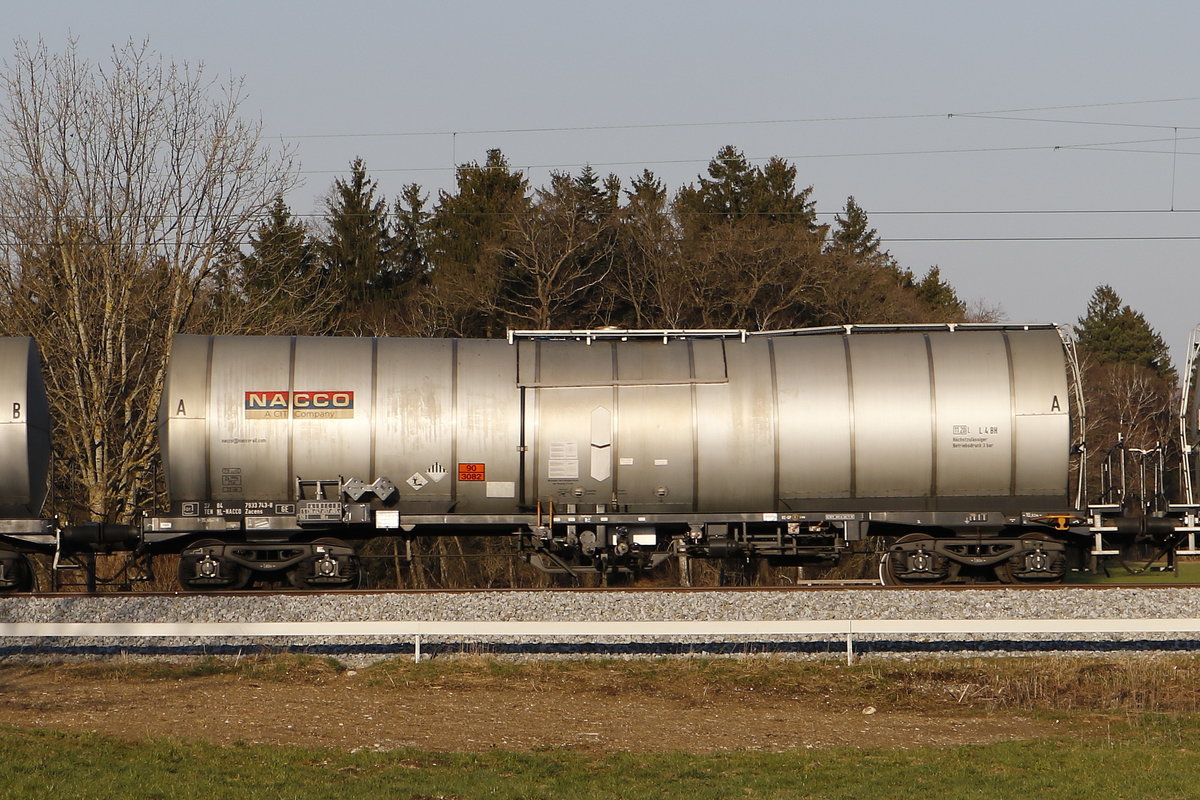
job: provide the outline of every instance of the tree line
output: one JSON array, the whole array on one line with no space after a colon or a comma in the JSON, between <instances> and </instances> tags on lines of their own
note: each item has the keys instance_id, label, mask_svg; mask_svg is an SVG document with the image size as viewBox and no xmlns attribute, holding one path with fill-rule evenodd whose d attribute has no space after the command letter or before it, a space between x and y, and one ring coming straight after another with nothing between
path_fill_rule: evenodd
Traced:
<instances>
[{"instance_id":1,"label":"tree line","mask_svg":"<svg viewBox=\"0 0 1200 800\"><path fill-rule=\"evenodd\" d=\"M264 314L264 319L291 322L291 332L369 335L496 337L510 329L655 328L782 328L855 322L951 321L964 319L966 308L935 267L919 278L899 265L884 249L864 210L850 197L832 225L818 223L811 188L798 188L795 167L778 157L754 166L737 147L725 146L710 161L706 174L673 193L648 169L625 185L616 174L601 178L592 168L552 173L546 185L536 188L495 149L484 160L457 167L455 189L440 191L434 204L419 184L408 185L392 203L381 197L361 158L352 161L348 177L336 179L326 199L323 218L310 227L298 221L280 198L250 238L250 247L228 264L215 302L259 307L262 292L283 285L294 286L282 314ZM324 312L299 318L290 312L294 302Z\"/></svg>"}]
</instances>

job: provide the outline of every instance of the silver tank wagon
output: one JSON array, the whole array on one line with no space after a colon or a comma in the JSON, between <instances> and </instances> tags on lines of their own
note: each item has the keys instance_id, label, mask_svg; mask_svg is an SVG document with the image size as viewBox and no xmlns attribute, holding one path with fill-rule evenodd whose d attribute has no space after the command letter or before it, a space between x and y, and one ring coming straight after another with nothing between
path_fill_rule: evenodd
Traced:
<instances>
[{"instance_id":1,"label":"silver tank wagon","mask_svg":"<svg viewBox=\"0 0 1200 800\"><path fill-rule=\"evenodd\" d=\"M56 545L53 522L39 518L47 495L51 450L51 422L38 349L33 339L25 337L0 338L0 453L4 454L0 461L0 591L24 590L30 588L32 575L24 554L32 552L51 552Z\"/></svg>"},{"instance_id":2,"label":"silver tank wagon","mask_svg":"<svg viewBox=\"0 0 1200 800\"><path fill-rule=\"evenodd\" d=\"M186 543L180 577L190 588L242 585L255 574L285 570L298 586L348 585L356 568L348 539L384 533L407 537L471 531L519 535L530 560L548 571L649 569L671 554L698 557L763 557L779 563L829 562L866 536L888 536L893 548L884 565L889 580L941 582L982 571L1005 580L1057 579L1062 573L1062 530L1074 511L1068 488L1074 401L1068 381L1069 351L1052 325L935 325L927 326L855 326L752 334L742 331L515 331L505 340L178 336L175 341L160 413L160 433L172 510L145 522L149 543Z\"/></svg>"}]
</instances>

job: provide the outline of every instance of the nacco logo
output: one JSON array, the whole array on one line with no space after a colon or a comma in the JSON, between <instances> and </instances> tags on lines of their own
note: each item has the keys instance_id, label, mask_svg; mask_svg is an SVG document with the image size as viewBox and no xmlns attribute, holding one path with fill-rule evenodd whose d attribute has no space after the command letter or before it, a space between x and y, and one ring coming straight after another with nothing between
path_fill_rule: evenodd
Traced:
<instances>
[{"instance_id":1,"label":"nacco logo","mask_svg":"<svg viewBox=\"0 0 1200 800\"><path fill-rule=\"evenodd\" d=\"M246 391L244 397L245 418L272 419L314 419L347 418L354 416L354 391L329 390L325 391Z\"/></svg>"}]
</instances>

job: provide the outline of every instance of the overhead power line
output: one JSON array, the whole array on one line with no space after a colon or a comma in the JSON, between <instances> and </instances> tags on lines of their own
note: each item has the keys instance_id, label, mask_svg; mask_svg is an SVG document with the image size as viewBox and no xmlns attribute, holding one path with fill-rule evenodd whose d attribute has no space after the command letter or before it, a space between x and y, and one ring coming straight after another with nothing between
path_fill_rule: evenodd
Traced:
<instances>
[{"instance_id":1,"label":"overhead power line","mask_svg":"<svg viewBox=\"0 0 1200 800\"><path fill-rule=\"evenodd\" d=\"M1078 120L1032 117L1022 117L994 114L986 114L969 113L948 115L953 118L1030 122L1071 125L1143 128L1171 130L1200 130L1200 126L1192 126L1152 123L1137 123L1108 121Z\"/></svg>"},{"instance_id":2,"label":"overhead power line","mask_svg":"<svg viewBox=\"0 0 1200 800\"><path fill-rule=\"evenodd\" d=\"M955 148L843 152L741 157L746 163L759 163L778 158L788 161L882 157L1017 152L1051 152L1066 150L1125 152L1176 156L1195 156L1200 152L1171 150L1134 149L1123 146L1141 144L1176 144L1181 141L1200 140L1200 135L1183 137L1164 137L1069 144L1057 144ZM541 163L535 164L507 164L504 168L528 171L580 168L585 166L609 168L690 164L706 164L716 159L712 157L695 158ZM408 173L451 172L461 168L488 169L486 165L473 163L423 167L371 168L371 174L386 173ZM332 170L300 170L299 175L344 174L344 169Z\"/></svg>"},{"instance_id":3,"label":"overhead power line","mask_svg":"<svg viewBox=\"0 0 1200 800\"><path fill-rule=\"evenodd\" d=\"M1118 144L1097 143L1093 144L1011 146L998 147L946 148L919 150L871 151L839 153L808 154L743 158L748 163L765 162L775 157L791 161L827 159L989 153L1076 150L1124 152L1183 156L1200 155L1200 152L1187 151L1149 150L1119 149ZM714 160L710 157L702 158L670 159L654 159L623 161L599 161L526 164L509 164L506 168L525 171L549 169L569 169L587 166L608 168L689 164L706 164ZM410 173L453 172L465 165L446 165L426 167L371 168L371 174L386 173ZM333 174L345 174L345 169L333 170L300 170L299 174L310 175ZM475 168L485 169L485 165L471 165ZM1149 142L1169 141L1156 139Z\"/></svg>"},{"instance_id":4,"label":"overhead power line","mask_svg":"<svg viewBox=\"0 0 1200 800\"><path fill-rule=\"evenodd\" d=\"M626 124L603 124L572 126L556 126L453 130L356 132L301 134L280 134L267 137L294 140L311 139L406 137L518 134L684 128L754 126L924 119L938 119L1024 113L1043 111L1074 110L1200 101L1200 96L1146 100L1033 107L967 112L888 114L746 120L727 120Z\"/></svg>"}]
</instances>

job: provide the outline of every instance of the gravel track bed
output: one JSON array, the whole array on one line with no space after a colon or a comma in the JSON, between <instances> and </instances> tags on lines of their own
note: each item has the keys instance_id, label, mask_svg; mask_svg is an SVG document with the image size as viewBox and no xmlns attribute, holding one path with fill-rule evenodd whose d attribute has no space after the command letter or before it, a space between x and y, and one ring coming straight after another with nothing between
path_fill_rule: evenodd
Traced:
<instances>
[{"instance_id":1,"label":"gravel track bed","mask_svg":"<svg viewBox=\"0 0 1200 800\"><path fill-rule=\"evenodd\" d=\"M173 597L13 597L0 599L0 622L188 622L489 621L541 621L995 619L1103 618L1124 619L1200 617L1200 587L1196 589L1160 588L935 591L931 590L858 591L852 590L726 592L504 592L389 594L342 594L223 597L192 595ZM667 655L774 654L810 657L845 657L844 637L811 635L791 641L762 641L759 636L697 637L640 636L592 642L581 636L537 642L533 637L421 637L423 655L490 654L516 658L597 656L638 657ZM414 653L411 638L342 637L317 640L312 637L252 639L47 638L0 638L0 661L148 656L241 655L259 650L329 654L355 664ZM905 634L855 635L854 648L859 656L966 655L1022 653L1181 652L1200 650L1200 633L1129 634Z\"/></svg>"}]
</instances>

